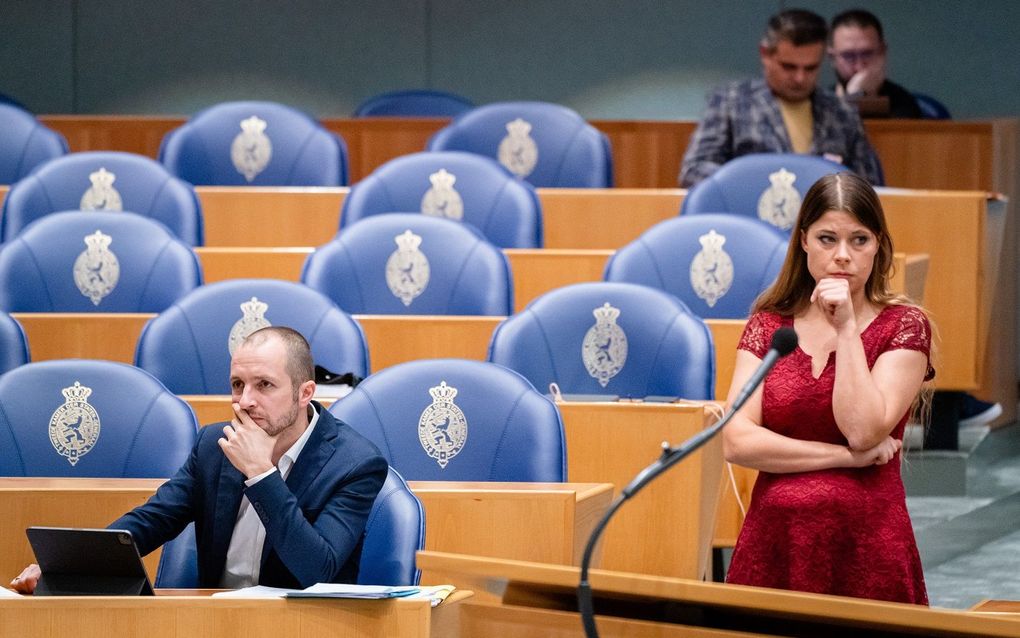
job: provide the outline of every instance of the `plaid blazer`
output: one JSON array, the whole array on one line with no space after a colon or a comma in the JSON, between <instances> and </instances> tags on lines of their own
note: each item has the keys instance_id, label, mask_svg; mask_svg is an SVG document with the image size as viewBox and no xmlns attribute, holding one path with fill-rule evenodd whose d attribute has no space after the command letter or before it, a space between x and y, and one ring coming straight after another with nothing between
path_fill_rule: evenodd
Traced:
<instances>
[{"instance_id":1,"label":"plaid blazer","mask_svg":"<svg viewBox=\"0 0 1020 638\"><path fill-rule=\"evenodd\" d=\"M794 152L776 99L762 77L725 84L710 94L706 111L686 150L679 178L681 187L688 187L707 177L729 160L749 153ZM876 185L884 185L882 169L877 156L869 143L856 110L828 90L817 88L812 96L813 140L810 153L841 163Z\"/></svg>"}]
</instances>

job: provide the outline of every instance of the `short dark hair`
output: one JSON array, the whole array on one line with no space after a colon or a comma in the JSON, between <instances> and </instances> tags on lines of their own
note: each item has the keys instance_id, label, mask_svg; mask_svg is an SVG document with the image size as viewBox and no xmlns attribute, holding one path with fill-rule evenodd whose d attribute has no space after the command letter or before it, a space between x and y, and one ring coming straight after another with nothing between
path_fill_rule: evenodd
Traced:
<instances>
[{"instance_id":1,"label":"short dark hair","mask_svg":"<svg viewBox=\"0 0 1020 638\"><path fill-rule=\"evenodd\" d=\"M882 25L876 16L872 13L863 9L852 9L843 12L834 17L831 24L830 33L831 40L831 33L841 26L855 26L861 29L865 29L869 27L874 28L877 33L880 42L884 42L884 37Z\"/></svg>"},{"instance_id":2,"label":"short dark hair","mask_svg":"<svg viewBox=\"0 0 1020 638\"><path fill-rule=\"evenodd\" d=\"M814 12L803 9L789 9L776 14L769 18L766 30L761 41L761 46L770 51L774 51L781 41L787 41L796 46L826 42L828 34L827 24L823 18Z\"/></svg>"},{"instance_id":3,"label":"short dark hair","mask_svg":"<svg viewBox=\"0 0 1020 638\"><path fill-rule=\"evenodd\" d=\"M260 345L275 335L283 344L287 354L286 368L296 392L298 387L305 382L314 379L314 365L309 343L299 332L291 328L283 326L269 326L255 331L248 335L242 343L241 347L248 345Z\"/></svg>"}]
</instances>

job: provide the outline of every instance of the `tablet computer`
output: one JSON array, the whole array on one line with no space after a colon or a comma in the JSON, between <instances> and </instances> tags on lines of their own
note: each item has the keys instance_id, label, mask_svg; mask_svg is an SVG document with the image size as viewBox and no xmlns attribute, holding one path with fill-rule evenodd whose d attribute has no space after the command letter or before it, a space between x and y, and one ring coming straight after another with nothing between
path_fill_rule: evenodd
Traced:
<instances>
[{"instance_id":1,"label":"tablet computer","mask_svg":"<svg viewBox=\"0 0 1020 638\"><path fill-rule=\"evenodd\" d=\"M42 574L35 590L35 595L87 596L92 595L154 595L152 587L131 533L124 530L43 527L31 527L25 530Z\"/></svg>"}]
</instances>

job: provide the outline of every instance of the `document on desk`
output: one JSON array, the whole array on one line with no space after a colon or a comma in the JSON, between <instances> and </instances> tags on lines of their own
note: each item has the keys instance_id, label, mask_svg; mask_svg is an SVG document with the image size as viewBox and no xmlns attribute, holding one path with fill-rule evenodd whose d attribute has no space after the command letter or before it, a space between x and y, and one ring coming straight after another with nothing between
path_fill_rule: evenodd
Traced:
<instances>
[{"instance_id":1,"label":"document on desk","mask_svg":"<svg viewBox=\"0 0 1020 638\"><path fill-rule=\"evenodd\" d=\"M0 586L0 598L18 598L22 597L20 594L12 590Z\"/></svg>"},{"instance_id":2,"label":"document on desk","mask_svg":"<svg viewBox=\"0 0 1020 638\"><path fill-rule=\"evenodd\" d=\"M386 586L318 583L303 590L289 590L284 596L288 598L343 598L366 599L382 599L403 597L418 593L420 588L413 586Z\"/></svg>"}]
</instances>

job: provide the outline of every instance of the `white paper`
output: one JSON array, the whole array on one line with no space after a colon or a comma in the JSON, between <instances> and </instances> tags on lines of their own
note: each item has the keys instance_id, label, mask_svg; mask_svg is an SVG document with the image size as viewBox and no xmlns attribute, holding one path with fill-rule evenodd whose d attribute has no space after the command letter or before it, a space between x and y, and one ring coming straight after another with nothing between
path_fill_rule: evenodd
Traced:
<instances>
[{"instance_id":1,"label":"white paper","mask_svg":"<svg viewBox=\"0 0 1020 638\"><path fill-rule=\"evenodd\" d=\"M254 586L250 587L215 593L211 595L215 597L236 598L283 598L288 592L299 591L291 589L262 586Z\"/></svg>"},{"instance_id":2,"label":"white paper","mask_svg":"<svg viewBox=\"0 0 1020 638\"><path fill-rule=\"evenodd\" d=\"M3 587L0 587L0 598L18 598L23 597L19 593Z\"/></svg>"}]
</instances>

